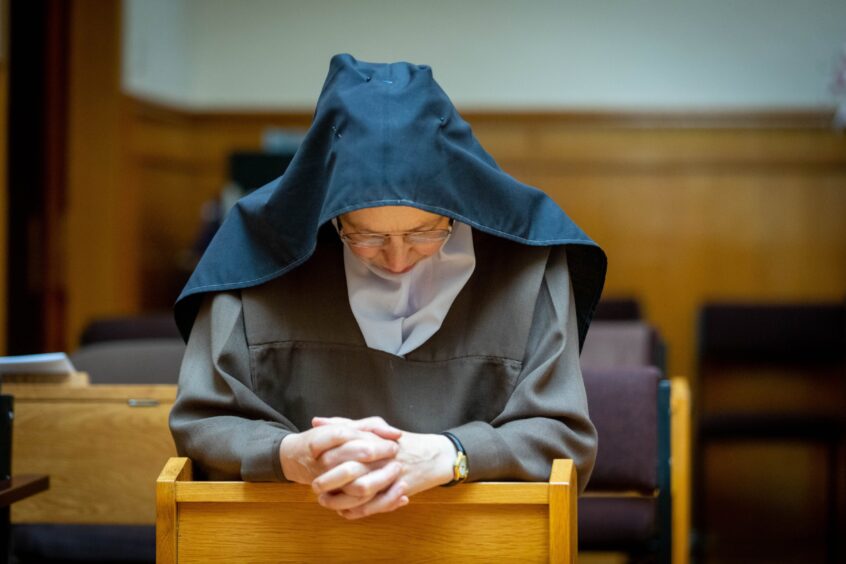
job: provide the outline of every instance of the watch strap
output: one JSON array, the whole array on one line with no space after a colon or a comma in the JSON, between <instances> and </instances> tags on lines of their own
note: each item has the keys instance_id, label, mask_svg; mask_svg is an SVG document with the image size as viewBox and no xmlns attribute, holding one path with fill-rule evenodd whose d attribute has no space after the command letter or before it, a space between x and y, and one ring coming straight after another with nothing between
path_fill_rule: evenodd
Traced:
<instances>
[{"instance_id":1,"label":"watch strap","mask_svg":"<svg viewBox=\"0 0 846 564\"><path fill-rule=\"evenodd\" d=\"M456 450L456 457L453 466L453 480L446 484L443 484L443 487L451 487L466 480L469 473L469 464L467 458L466 452L460 440L452 432L442 432L441 434L447 437L453 444Z\"/></svg>"}]
</instances>

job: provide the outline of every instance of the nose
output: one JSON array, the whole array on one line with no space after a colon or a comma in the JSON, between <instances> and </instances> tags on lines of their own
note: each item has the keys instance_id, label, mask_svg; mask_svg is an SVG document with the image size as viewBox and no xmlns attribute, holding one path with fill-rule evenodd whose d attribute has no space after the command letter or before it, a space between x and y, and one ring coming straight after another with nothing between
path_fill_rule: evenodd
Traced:
<instances>
[{"instance_id":1,"label":"nose","mask_svg":"<svg viewBox=\"0 0 846 564\"><path fill-rule=\"evenodd\" d=\"M396 236L394 235L389 237L389 242L383 249L384 262L387 270L394 273L399 273L404 271L413 265L410 250L410 246L405 243L402 236Z\"/></svg>"}]
</instances>

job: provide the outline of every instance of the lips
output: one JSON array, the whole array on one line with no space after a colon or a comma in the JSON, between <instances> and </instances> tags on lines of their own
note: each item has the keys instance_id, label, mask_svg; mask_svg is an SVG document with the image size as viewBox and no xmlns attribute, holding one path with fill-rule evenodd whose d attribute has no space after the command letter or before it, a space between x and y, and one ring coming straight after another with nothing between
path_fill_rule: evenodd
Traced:
<instances>
[{"instance_id":1,"label":"lips","mask_svg":"<svg viewBox=\"0 0 846 564\"><path fill-rule=\"evenodd\" d=\"M410 271L414 268L415 265L413 264L401 270L394 270L387 268L383 268L383 270L392 274L402 274L406 273Z\"/></svg>"}]
</instances>

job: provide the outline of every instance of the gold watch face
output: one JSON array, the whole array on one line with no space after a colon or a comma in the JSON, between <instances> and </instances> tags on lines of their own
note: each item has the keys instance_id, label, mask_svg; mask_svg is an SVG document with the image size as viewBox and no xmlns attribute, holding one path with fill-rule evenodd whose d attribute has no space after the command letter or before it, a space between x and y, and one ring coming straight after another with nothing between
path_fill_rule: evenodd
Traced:
<instances>
[{"instance_id":1,"label":"gold watch face","mask_svg":"<svg viewBox=\"0 0 846 564\"><path fill-rule=\"evenodd\" d=\"M457 480L462 480L467 478L469 471L468 463L467 462L467 458L464 453L458 453L454 466L454 478Z\"/></svg>"}]
</instances>

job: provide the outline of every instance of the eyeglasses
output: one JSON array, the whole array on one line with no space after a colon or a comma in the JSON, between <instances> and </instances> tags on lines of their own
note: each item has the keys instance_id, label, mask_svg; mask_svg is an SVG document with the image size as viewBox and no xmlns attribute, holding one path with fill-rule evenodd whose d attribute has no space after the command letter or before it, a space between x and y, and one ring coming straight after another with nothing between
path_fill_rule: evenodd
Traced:
<instances>
[{"instance_id":1,"label":"eyeglasses","mask_svg":"<svg viewBox=\"0 0 846 564\"><path fill-rule=\"evenodd\" d=\"M421 231L413 231L389 233L344 233L342 227L339 227L339 234L342 240L351 247L369 249L380 248L387 245L391 236L402 236L404 243L414 246L422 246L442 244L450 237L452 230L452 224L448 228L435 230Z\"/></svg>"}]
</instances>

